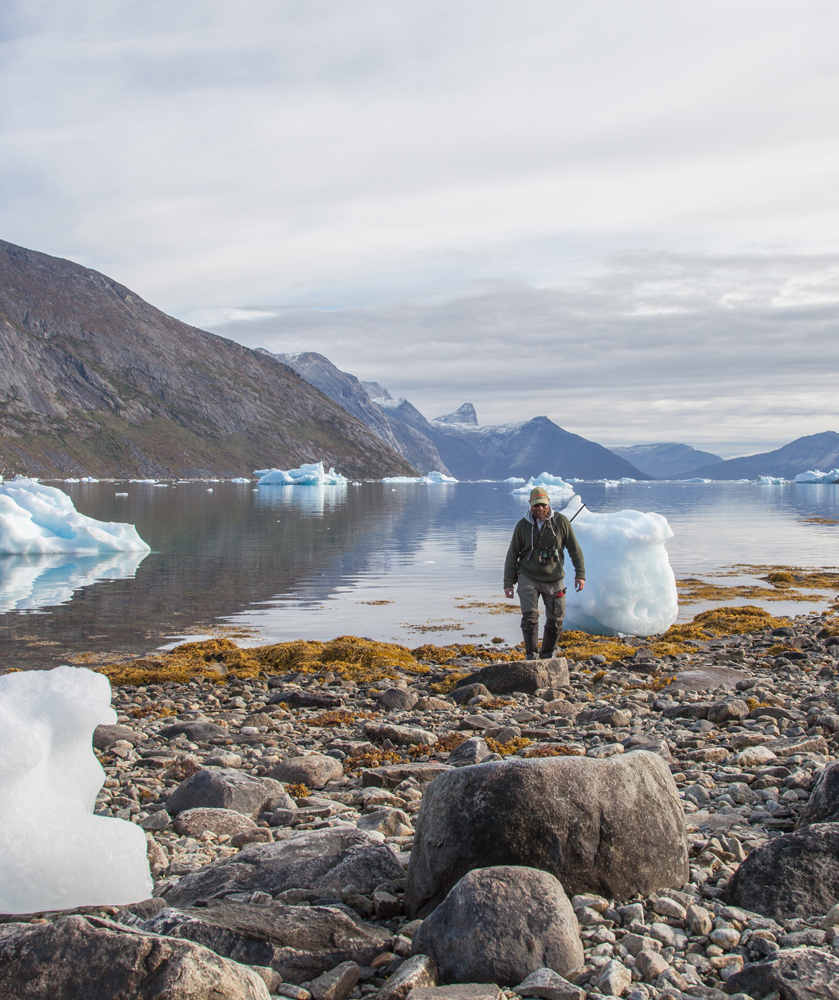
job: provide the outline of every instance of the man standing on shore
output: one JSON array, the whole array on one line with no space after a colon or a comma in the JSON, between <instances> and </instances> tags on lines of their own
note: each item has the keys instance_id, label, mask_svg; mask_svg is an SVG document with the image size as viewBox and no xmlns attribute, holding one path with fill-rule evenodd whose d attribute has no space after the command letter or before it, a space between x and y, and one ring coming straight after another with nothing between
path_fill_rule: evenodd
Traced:
<instances>
[{"instance_id":1,"label":"man standing on shore","mask_svg":"<svg viewBox=\"0 0 839 1000\"><path fill-rule=\"evenodd\" d=\"M530 494L530 510L516 525L506 557L504 571L504 590L506 598L513 599L514 585L518 581L518 594L522 612L521 624L527 660L550 658L554 652L565 613L564 550L568 551L575 569L575 589L582 592L585 585L585 570L583 554L568 518L551 510L547 490L543 487L535 487ZM545 603L546 621L542 645L538 652L539 594Z\"/></svg>"}]
</instances>

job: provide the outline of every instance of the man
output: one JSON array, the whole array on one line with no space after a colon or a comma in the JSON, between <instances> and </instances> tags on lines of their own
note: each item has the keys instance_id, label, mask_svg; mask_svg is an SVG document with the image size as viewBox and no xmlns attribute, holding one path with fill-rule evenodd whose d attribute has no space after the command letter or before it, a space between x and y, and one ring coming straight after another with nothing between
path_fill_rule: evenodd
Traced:
<instances>
[{"instance_id":1,"label":"man","mask_svg":"<svg viewBox=\"0 0 839 1000\"><path fill-rule=\"evenodd\" d=\"M522 613L521 624L527 660L550 658L554 653L565 612L564 559L563 550L567 549L575 569L575 588L579 592L585 587L585 570L583 554L568 518L551 510L547 490L543 487L535 487L530 494L530 510L516 525L506 558L504 572L504 590L506 598L513 599L514 585L518 580L518 592ZM537 653L540 594L545 605L546 621L541 649Z\"/></svg>"}]
</instances>

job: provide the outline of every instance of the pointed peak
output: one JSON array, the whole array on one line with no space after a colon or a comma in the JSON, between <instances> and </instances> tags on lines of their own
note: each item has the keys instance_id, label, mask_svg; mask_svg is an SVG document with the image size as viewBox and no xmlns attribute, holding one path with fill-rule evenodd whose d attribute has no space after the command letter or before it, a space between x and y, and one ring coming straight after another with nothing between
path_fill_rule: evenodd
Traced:
<instances>
[{"instance_id":1,"label":"pointed peak","mask_svg":"<svg viewBox=\"0 0 839 1000\"><path fill-rule=\"evenodd\" d=\"M463 404L456 410L449 414L435 418L435 422L450 424L465 424L477 426L478 422L476 411L473 404L468 402Z\"/></svg>"}]
</instances>

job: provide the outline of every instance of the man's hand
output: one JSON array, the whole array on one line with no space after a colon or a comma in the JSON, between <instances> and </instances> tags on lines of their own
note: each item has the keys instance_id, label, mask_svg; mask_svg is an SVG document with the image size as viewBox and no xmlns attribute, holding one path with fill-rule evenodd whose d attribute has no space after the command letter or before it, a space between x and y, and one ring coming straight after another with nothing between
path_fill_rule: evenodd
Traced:
<instances>
[{"instance_id":1,"label":"man's hand","mask_svg":"<svg viewBox=\"0 0 839 1000\"><path fill-rule=\"evenodd\" d=\"M580 578L575 578L575 591L579 592L583 591L585 586L585 580Z\"/></svg>"},{"instance_id":2,"label":"man's hand","mask_svg":"<svg viewBox=\"0 0 839 1000\"><path fill-rule=\"evenodd\" d=\"M505 598L512 599L514 595L514 587L505 587L504 590Z\"/></svg>"}]
</instances>

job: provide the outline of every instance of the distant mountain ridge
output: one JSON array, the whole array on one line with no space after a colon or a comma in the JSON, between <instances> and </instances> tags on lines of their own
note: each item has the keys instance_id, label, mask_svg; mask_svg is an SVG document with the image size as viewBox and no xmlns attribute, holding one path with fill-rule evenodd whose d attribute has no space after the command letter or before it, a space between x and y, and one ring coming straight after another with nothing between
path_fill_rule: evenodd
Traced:
<instances>
[{"instance_id":1,"label":"distant mountain ridge","mask_svg":"<svg viewBox=\"0 0 839 1000\"><path fill-rule=\"evenodd\" d=\"M403 456L424 473L436 470L449 473L459 479L503 479L513 476L527 477L546 471L570 477L618 479L624 477L644 480L653 478L602 446L564 430L544 416L513 424L479 426L474 404L465 403L452 413L430 421L406 399L395 399L379 382L361 382L354 376L339 370L324 355L308 352L301 354L275 355L336 402L353 407L350 411L378 433L384 419L388 432L396 441ZM366 406L357 396L360 389L369 397Z\"/></svg>"},{"instance_id":2,"label":"distant mountain ridge","mask_svg":"<svg viewBox=\"0 0 839 1000\"><path fill-rule=\"evenodd\" d=\"M0 351L5 362L0 368L0 474L9 475L18 472L43 477L93 474L114 477L246 475L268 463L288 468L320 459L354 477L413 473L413 467L385 441L286 366L230 340L193 328L161 312L112 279L74 263L0 241Z\"/></svg>"},{"instance_id":3,"label":"distant mountain ridge","mask_svg":"<svg viewBox=\"0 0 839 1000\"><path fill-rule=\"evenodd\" d=\"M827 431L801 437L774 451L732 459L696 468L691 475L715 480L754 479L762 475L792 479L798 474L811 470L819 469L826 471L839 467L839 432Z\"/></svg>"},{"instance_id":4,"label":"distant mountain ridge","mask_svg":"<svg viewBox=\"0 0 839 1000\"><path fill-rule=\"evenodd\" d=\"M610 449L616 454L624 458L646 473L660 479L669 479L686 478L694 469L724 461L721 457L711 453L698 450L684 444L668 442L622 447L617 447Z\"/></svg>"}]
</instances>

